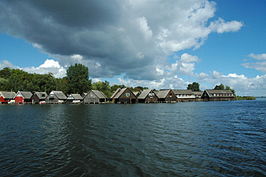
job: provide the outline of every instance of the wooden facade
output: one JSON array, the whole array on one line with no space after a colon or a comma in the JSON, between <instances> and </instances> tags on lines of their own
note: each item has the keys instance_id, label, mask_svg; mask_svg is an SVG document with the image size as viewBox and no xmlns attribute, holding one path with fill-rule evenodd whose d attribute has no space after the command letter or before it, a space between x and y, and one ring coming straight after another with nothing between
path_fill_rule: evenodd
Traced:
<instances>
[{"instance_id":1,"label":"wooden facade","mask_svg":"<svg viewBox=\"0 0 266 177\"><path fill-rule=\"evenodd\" d=\"M236 99L235 96L231 90L206 90L203 92L202 99L205 101L231 101Z\"/></svg>"},{"instance_id":2,"label":"wooden facade","mask_svg":"<svg viewBox=\"0 0 266 177\"><path fill-rule=\"evenodd\" d=\"M106 96L103 92L96 90L93 90L89 91L90 92L83 94L85 95L84 98L83 103L88 104L96 104L103 103L107 101L107 97Z\"/></svg>"},{"instance_id":3,"label":"wooden facade","mask_svg":"<svg viewBox=\"0 0 266 177\"><path fill-rule=\"evenodd\" d=\"M192 91L193 90L173 90L177 98L177 102L188 102L193 101L195 100L195 96Z\"/></svg>"},{"instance_id":4,"label":"wooden facade","mask_svg":"<svg viewBox=\"0 0 266 177\"><path fill-rule=\"evenodd\" d=\"M159 99L158 100L159 102L164 103L172 103L176 102L177 98L175 95L176 94L172 91L174 90L168 89L170 90L162 90L155 92Z\"/></svg>"},{"instance_id":5,"label":"wooden facade","mask_svg":"<svg viewBox=\"0 0 266 177\"><path fill-rule=\"evenodd\" d=\"M65 94L61 91L51 91L50 93L45 100L47 102L45 103L52 104L61 104L66 102L67 98Z\"/></svg>"},{"instance_id":6,"label":"wooden facade","mask_svg":"<svg viewBox=\"0 0 266 177\"><path fill-rule=\"evenodd\" d=\"M32 100L32 104L44 104L45 102L46 97L48 96L46 92L34 92L34 93L31 99Z\"/></svg>"},{"instance_id":7,"label":"wooden facade","mask_svg":"<svg viewBox=\"0 0 266 177\"><path fill-rule=\"evenodd\" d=\"M147 90L143 90L138 97L138 103L157 103L159 98L158 97L154 92L154 91L150 89L145 89Z\"/></svg>"},{"instance_id":8,"label":"wooden facade","mask_svg":"<svg viewBox=\"0 0 266 177\"><path fill-rule=\"evenodd\" d=\"M120 89L117 89L115 93L112 95L111 100L114 103L128 104L132 104L137 103L137 98L132 91L128 88L124 88Z\"/></svg>"}]
</instances>

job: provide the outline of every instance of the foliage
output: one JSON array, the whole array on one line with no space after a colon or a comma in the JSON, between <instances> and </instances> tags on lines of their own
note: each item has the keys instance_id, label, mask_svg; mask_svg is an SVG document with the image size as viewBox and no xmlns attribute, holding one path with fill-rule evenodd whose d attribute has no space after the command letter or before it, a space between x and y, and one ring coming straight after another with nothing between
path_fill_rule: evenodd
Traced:
<instances>
[{"instance_id":1,"label":"foliage","mask_svg":"<svg viewBox=\"0 0 266 177\"><path fill-rule=\"evenodd\" d=\"M188 84L187 89L188 90L196 91L200 91L200 84L196 82L191 83L193 84Z\"/></svg>"},{"instance_id":2,"label":"foliage","mask_svg":"<svg viewBox=\"0 0 266 177\"><path fill-rule=\"evenodd\" d=\"M92 84L92 88L93 90L97 90L101 91L108 97L109 97L113 94L112 93L111 87L109 83L110 82L104 81L105 82L100 81L96 82Z\"/></svg>"},{"instance_id":3,"label":"foliage","mask_svg":"<svg viewBox=\"0 0 266 177\"><path fill-rule=\"evenodd\" d=\"M67 93L79 93L81 94L88 91L91 87L91 83L89 79L89 74L88 67L85 66L81 64L77 64L70 66L67 70L67 75L66 80L67 78L67 87L68 85Z\"/></svg>"},{"instance_id":4,"label":"foliage","mask_svg":"<svg viewBox=\"0 0 266 177\"><path fill-rule=\"evenodd\" d=\"M248 96L238 96L237 95L236 100L256 100L256 97Z\"/></svg>"}]
</instances>

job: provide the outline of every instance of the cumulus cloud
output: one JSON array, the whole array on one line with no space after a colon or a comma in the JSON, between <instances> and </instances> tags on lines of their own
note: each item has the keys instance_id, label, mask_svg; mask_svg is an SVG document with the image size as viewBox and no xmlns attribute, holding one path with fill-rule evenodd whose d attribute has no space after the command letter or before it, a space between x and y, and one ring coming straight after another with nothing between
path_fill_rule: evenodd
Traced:
<instances>
[{"instance_id":1,"label":"cumulus cloud","mask_svg":"<svg viewBox=\"0 0 266 177\"><path fill-rule=\"evenodd\" d=\"M56 61L52 59L46 59L43 64L39 65L41 66L34 67L34 66L22 68L18 66L13 65L13 64L6 60L1 61L0 64L0 69L7 67L16 69L20 69L30 73L45 74L51 73L56 77L58 78L66 76L66 71L65 67L61 66L58 61Z\"/></svg>"},{"instance_id":2,"label":"cumulus cloud","mask_svg":"<svg viewBox=\"0 0 266 177\"><path fill-rule=\"evenodd\" d=\"M238 21L232 21L226 22L221 18L220 17L217 21L211 22L210 29L213 31L217 32L217 33L232 32L240 30L243 25L244 24Z\"/></svg>"},{"instance_id":3,"label":"cumulus cloud","mask_svg":"<svg viewBox=\"0 0 266 177\"><path fill-rule=\"evenodd\" d=\"M0 63L0 69L2 69L6 67L10 68L14 68L15 66L7 60L2 60Z\"/></svg>"},{"instance_id":4,"label":"cumulus cloud","mask_svg":"<svg viewBox=\"0 0 266 177\"><path fill-rule=\"evenodd\" d=\"M215 32L220 33L239 30L242 26L242 22L232 21L227 22L221 19L211 22L211 18L215 17L215 3L205 0L184 0L174 1L156 0L152 2L145 0L114 0L108 3L103 0L79 0L73 1L55 0L27 0L23 1L15 0L2 0L0 3L0 23L1 21L0 31L15 36L22 38L32 43L33 46L47 53L51 56L57 58L61 65L69 65L75 62L79 62L87 65L90 69L91 76L96 77L112 77L118 75L125 74L128 78L148 80L159 80L163 79L161 73L158 68L164 67L169 64L166 59L169 55L182 50L192 48L197 48L202 45L210 33ZM194 65L190 62L184 62L180 68L184 73L193 72ZM186 67L191 68L186 71Z\"/></svg>"},{"instance_id":5,"label":"cumulus cloud","mask_svg":"<svg viewBox=\"0 0 266 177\"><path fill-rule=\"evenodd\" d=\"M250 57L252 61L251 62L243 63L242 66L245 66L243 67L254 69L258 71L265 72L266 72L266 55L265 53L259 54L255 54L251 53L253 54L249 54L249 58Z\"/></svg>"}]
</instances>

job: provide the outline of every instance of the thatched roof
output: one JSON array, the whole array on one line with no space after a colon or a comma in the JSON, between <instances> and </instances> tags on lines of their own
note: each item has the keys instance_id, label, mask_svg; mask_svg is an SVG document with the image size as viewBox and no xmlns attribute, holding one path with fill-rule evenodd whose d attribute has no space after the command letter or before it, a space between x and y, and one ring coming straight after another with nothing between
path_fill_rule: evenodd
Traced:
<instances>
[{"instance_id":1,"label":"thatched roof","mask_svg":"<svg viewBox=\"0 0 266 177\"><path fill-rule=\"evenodd\" d=\"M145 99L148 95L151 91L152 93L152 90L150 89L146 89L142 91L138 97L138 99Z\"/></svg>"},{"instance_id":2,"label":"thatched roof","mask_svg":"<svg viewBox=\"0 0 266 177\"><path fill-rule=\"evenodd\" d=\"M166 97L170 91L171 90L162 90L155 92L159 99L160 98L166 98Z\"/></svg>"},{"instance_id":3,"label":"thatched roof","mask_svg":"<svg viewBox=\"0 0 266 177\"><path fill-rule=\"evenodd\" d=\"M12 92L0 91L0 96L2 96L6 99L13 99L16 95L16 93L14 92Z\"/></svg>"},{"instance_id":4,"label":"thatched roof","mask_svg":"<svg viewBox=\"0 0 266 177\"><path fill-rule=\"evenodd\" d=\"M35 92L34 95L35 95L40 99L44 99L48 96L46 92Z\"/></svg>"},{"instance_id":5,"label":"thatched roof","mask_svg":"<svg viewBox=\"0 0 266 177\"><path fill-rule=\"evenodd\" d=\"M81 95L79 94L71 94L66 98L69 100L82 100L83 99Z\"/></svg>"},{"instance_id":6,"label":"thatched roof","mask_svg":"<svg viewBox=\"0 0 266 177\"><path fill-rule=\"evenodd\" d=\"M207 94L211 97L234 97L233 92L230 90L220 90L209 89L205 90Z\"/></svg>"},{"instance_id":7,"label":"thatched roof","mask_svg":"<svg viewBox=\"0 0 266 177\"><path fill-rule=\"evenodd\" d=\"M22 95L24 99L31 99L31 98L33 94L31 92L27 91L18 91L17 95L20 94Z\"/></svg>"},{"instance_id":8,"label":"thatched roof","mask_svg":"<svg viewBox=\"0 0 266 177\"><path fill-rule=\"evenodd\" d=\"M173 90L174 94L177 95L193 95L193 94L192 90Z\"/></svg>"},{"instance_id":9,"label":"thatched roof","mask_svg":"<svg viewBox=\"0 0 266 177\"><path fill-rule=\"evenodd\" d=\"M106 95L102 92L98 90L90 90L100 99L106 99L107 98Z\"/></svg>"},{"instance_id":10,"label":"thatched roof","mask_svg":"<svg viewBox=\"0 0 266 177\"><path fill-rule=\"evenodd\" d=\"M57 98L63 100L67 99L66 95L61 91L53 91L49 94L51 95L54 94Z\"/></svg>"}]
</instances>

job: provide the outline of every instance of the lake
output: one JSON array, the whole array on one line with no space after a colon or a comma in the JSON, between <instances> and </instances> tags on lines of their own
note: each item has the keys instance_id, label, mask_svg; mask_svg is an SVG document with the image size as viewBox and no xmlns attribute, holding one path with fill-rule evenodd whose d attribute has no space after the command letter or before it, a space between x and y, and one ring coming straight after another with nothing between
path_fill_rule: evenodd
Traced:
<instances>
[{"instance_id":1,"label":"lake","mask_svg":"<svg viewBox=\"0 0 266 177\"><path fill-rule=\"evenodd\" d=\"M99 176L109 177L114 176L128 177L139 176L155 177L176 176L266 176L266 98L253 101L211 102L196 102L169 104L146 104L124 105L107 104L99 105L0 105L0 176Z\"/></svg>"}]
</instances>

